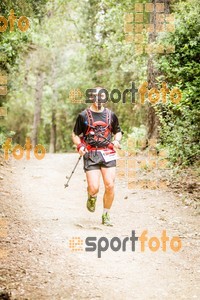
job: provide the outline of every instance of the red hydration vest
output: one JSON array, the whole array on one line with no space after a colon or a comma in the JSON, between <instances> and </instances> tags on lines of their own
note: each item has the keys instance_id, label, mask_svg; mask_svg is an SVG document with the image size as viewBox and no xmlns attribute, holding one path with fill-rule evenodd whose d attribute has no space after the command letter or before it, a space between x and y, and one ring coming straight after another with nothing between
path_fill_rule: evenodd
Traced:
<instances>
[{"instance_id":1,"label":"red hydration vest","mask_svg":"<svg viewBox=\"0 0 200 300\"><path fill-rule=\"evenodd\" d=\"M111 143L111 112L110 110L106 108L106 122L98 121L94 122L94 121L91 110L87 109L85 110L87 118L87 130L85 134L84 133L83 141L82 141L86 146L88 150L103 149L108 148L113 149L113 145Z\"/></svg>"}]
</instances>

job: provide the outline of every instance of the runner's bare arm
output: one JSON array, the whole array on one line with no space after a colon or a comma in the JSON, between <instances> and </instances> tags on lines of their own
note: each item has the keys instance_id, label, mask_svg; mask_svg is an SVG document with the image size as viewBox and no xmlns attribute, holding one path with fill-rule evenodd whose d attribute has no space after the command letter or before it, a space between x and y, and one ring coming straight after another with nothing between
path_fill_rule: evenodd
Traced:
<instances>
[{"instance_id":1,"label":"runner's bare arm","mask_svg":"<svg viewBox=\"0 0 200 300\"><path fill-rule=\"evenodd\" d=\"M72 139L73 143L77 146L81 144L81 140L79 136L75 135L74 131L73 133L72 131ZM83 146L81 147L80 147L78 151L81 156L83 156L87 151L87 149Z\"/></svg>"},{"instance_id":2,"label":"runner's bare arm","mask_svg":"<svg viewBox=\"0 0 200 300\"><path fill-rule=\"evenodd\" d=\"M114 140L113 141L114 147L119 148L120 148L120 142L122 137L122 133L121 132L117 132L114 136Z\"/></svg>"},{"instance_id":3,"label":"runner's bare arm","mask_svg":"<svg viewBox=\"0 0 200 300\"><path fill-rule=\"evenodd\" d=\"M72 140L73 142L76 146L81 143L80 137L74 134L76 133L72 132Z\"/></svg>"}]
</instances>

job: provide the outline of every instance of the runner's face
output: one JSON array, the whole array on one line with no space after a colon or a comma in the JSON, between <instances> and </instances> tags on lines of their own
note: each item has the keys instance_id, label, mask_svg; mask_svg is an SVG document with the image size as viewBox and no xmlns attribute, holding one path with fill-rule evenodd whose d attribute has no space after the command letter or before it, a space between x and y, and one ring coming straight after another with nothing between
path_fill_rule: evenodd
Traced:
<instances>
[{"instance_id":1,"label":"runner's face","mask_svg":"<svg viewBox=\"0 0 200 300\"><path fill-rule=\"evenodd\" d=\"M100 91L102 91L102 88L96 88L95 94L94 92L93 95L93 101L94 101L93 103L96 108L101 109L103 105L104 101L106 97L105 93Z\"/></svg>"}]
</instances>

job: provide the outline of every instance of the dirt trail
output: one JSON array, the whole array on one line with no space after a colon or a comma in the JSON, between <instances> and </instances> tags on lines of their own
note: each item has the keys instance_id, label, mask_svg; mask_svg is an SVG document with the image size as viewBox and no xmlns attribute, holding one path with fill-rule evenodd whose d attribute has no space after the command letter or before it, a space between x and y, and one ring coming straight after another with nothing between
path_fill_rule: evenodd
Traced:
<instances>
[{"instance_id":1,"label":"dirt trail","mask_svg":"<svg viewBox=\"0 0 200 300\"><path fill-rule=\"evenodd\" d=\"M64 190L65 176L70 174L78 158L78 154L48 154L41 162L35 159L18 161L14 160L0 174L3 178L0 183L1 222L7 222L7 232L1 239L1 253L0 257L1 269L0 279L1 287L12 293L12 299L51 299L149 299L200 299L200 291L198 286L200 272L198 244L199 240L199 218L192 207L184 206L171 191L150 190L136 191L127 189L125 182L117 179L116 184L116 196L112 211L112 219L115 225L111 228L104 227L101 223L102 203L103 190L99 194L96 212L92 214L85 209L86 195L86 183L81 161L68 188ZM182 249L178 252L173 252L167 242L167 251L163 252L161 248L153 253L148 247L148 242L145 243L145 251L141 252L140 243L136 241L136 252L131 251L131 242L127 242L127 251L121 251L115 252L110 249L102 253L101 259L97 257L97 252L73 252L69 247L69 240L75 237L80 237L83 241L87 237L106 237L110 239L115 236L123 239L130 236L133 229L139 237L144 230L148 230L148 238L154 236L160 238L162 230L166 230L169 237L180 236L182 243Z\"/></svg>"}]
</instances>

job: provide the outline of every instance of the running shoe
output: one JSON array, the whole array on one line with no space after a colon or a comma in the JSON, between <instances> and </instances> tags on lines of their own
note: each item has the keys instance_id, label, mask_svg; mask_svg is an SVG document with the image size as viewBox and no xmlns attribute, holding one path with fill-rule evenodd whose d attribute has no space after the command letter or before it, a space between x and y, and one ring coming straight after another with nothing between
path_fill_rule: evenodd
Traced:
<instances>
[{"instance_id":1,"label":"running shoe","mask_svg":"<svg viewBox=\"0 0 200 300\"><path fill-rule=\"evenodd\" d=\"M87 208L90 212L94 212L95 210L95 208L97 196L90 196L89 194L87 202Z\"/></svg>"},{"instance_id":2,"label":"running shoe","mask_svg":"<svg viewBox=\"0 0 200 300\"><path fill-rule=\"evenodd\" d=\"M108 213L107 212L103 214L102 217L102 224L106 226L113 226L112 222L110 221L110 217Z\"/></svg>"}]
</instances>

